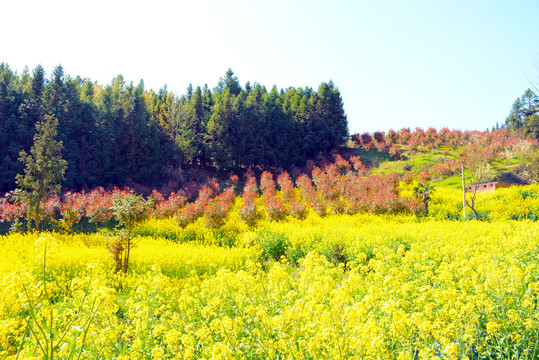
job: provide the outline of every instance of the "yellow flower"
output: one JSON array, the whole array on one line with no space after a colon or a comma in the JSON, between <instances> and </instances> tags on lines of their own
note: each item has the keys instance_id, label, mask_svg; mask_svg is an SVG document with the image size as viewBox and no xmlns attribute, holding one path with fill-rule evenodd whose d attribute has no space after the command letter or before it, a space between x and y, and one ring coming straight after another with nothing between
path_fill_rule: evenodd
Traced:
<instances>
[{"instance_id":1,"label":"yellow flower","mask_svg":"<svg viewBox=\"0 0 539 360\"><path fill-rule=\"evenodd\" d=\"M500 327L499 323L495 321L489 321L486 325L487 333L492 336L493 335L497 334L498 330L499 332Z\"/></svg>"}]
</instances>

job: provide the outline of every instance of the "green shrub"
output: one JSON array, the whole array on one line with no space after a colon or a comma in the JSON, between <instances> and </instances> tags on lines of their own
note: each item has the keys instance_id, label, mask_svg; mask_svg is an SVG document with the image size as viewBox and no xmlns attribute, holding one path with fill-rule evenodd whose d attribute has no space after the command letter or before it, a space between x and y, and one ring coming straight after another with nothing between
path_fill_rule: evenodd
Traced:
<instances>
[{"instance_id":1,"label":"green shrub","mask_svg":"<svg viewBox=\"0 0 539 360\"><path fill-rule=\"evenodd\" d=\"M288 240L284 234L263 233L261 237L260 242L260 246L262 250L262 256L264 260L272 259L278 261L281 257L286 255L289 244Z\"/></svg>"}]
</instances>

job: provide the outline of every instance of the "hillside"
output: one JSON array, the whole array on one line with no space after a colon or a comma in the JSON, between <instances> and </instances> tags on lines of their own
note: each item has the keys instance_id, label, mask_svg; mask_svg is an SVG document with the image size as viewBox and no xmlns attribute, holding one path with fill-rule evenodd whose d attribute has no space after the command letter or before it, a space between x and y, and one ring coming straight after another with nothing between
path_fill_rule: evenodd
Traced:
<instances>
[{"instance_id":1,"label":"hillside","mask_svg":"<svg viewBox=\"0 0 539 360\"><path fill-rule=\"evenodd\" d=\"M374 174L398 174L404 179L420 178L434 182L437 186L458 187L462 186L461 164L464 164L466 183L495 181L505 183L523 185L531 181L522 174L523 167L538 149L538 142L531 139L524 139L513 136L505 130L498 130L491 132L470 132L450 131L444 128L439 132L433 129L425 131L418 128L414 132L404 129L391 135L382 133L381 141L377 141L372 137L365 147L365 141L358 135L353 136L354 141L349 142L349 148L346 153L359 155ZM365 135L366 141L370 138Z\"/></svg>"},{"instance_id":2,"label":"hillside","mask_svg":"<svg viewBox=\"0 0 539 360\"><path fill-rule=\"evenodd\" d=\"M264 171L250 168L239 176L222 173L220 178L207 178L201 182L192 181L182 188L168 189L167 193L146 187L143 195L151 202L148 213L157 218L174 216L179 225L184 228L203 219L205 226L211 229L221 229L231 216L238 216L243 223L253 227L260 221L281 221L292 218L303 220L311 211L322 217L332 214L344 214L353 215L358 213L423 215L458 220L462 203L451 201L450 208L429 212L427 194L422 195L412 189L419 187L432 188L462 189L462 167L466 184L497 181L518 185L533 179L525 177L524 169L531 154L537 154L537 141L513 136L506 130L490 132L466 132L430 129L426 131L418 129L412 133L407 128L397 132L367 134L353 136L347 147L343 148L330 159L321 158L316 162L309 160L304 168L293 168L290 173L284 170ZM44 218L49 227L70 231L76 228L82 229L109 225L114 219L114 203L131 197L131 189L106 189L99 187L87 192L69 193L49 198L40 205L40 219ZM25 225L30 229L36 212L28 212L28 204L4 197L1 201L0 216L5 231L11 226ZM507 218L535 217L535 209L523 215L516 208ZM196 174L200 180L202 174L211 175L211 171ZM481 217L472 204L476 219ZM468 200L473 204L475 194Z\"/></svg>"}]
</instances>

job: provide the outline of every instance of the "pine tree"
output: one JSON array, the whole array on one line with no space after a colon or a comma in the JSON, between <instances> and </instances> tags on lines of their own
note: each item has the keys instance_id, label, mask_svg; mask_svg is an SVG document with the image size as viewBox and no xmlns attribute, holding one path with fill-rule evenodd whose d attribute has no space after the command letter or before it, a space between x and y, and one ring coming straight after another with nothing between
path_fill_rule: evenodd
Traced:
<instances>
[{"instance_id":1,"label":"pine tree","mask_svg":"<svg viewBox=\"0 0 539 360\"><path fill-rule=\"evenodd\" d=\"M24 175L18 174L16 177L16 182L18 186L14 193L15 197L20 201L28 203L27 218L28 225L30 225L30 220L34 220L35 228L39 233L40 228L40 224L43 218L43 205L50 196L59 192L61 188L61 183L64 179L64 175L67 167L67 162L62 158L61 151L63 147L62 142L56 140L57 133L58 121L54 116L46 115L43 121L36 123L36 133L34 137L34 143L31 149L31 154L27 154L24 150L20 152L20 160L25 167Z\"/></svg>"},{"instance_id":2,"label":"pine tree","mask_svg":"<svg viewBox=\"0 0 539 360\"><path fill-rule=\"evenodd\" d=\"M229 130L233 119L233 105L235 97L231 95L229 89L226 87L219 101L214 107L213 113L208 123L206 132L207 132L206 140L208 141L209 145L210 156L214 166L220 169L227 168L232 165L233 157L233 143L235 140L231 138Z\"/></svg>"},{"instance_id":3,"label":"pine tree","mask_svg":"<svg viewBox=\"0 0 539 360\"><path fill-rule=\"evenodd\" d=\"M517 98L514 103L511 110L510 115L506 118L505 125L512 132L520 133L521 135L539 139L539 97L534 92L529 89L527 89L521 98Z\"/></svg>"},{"instance_id":4,"label":"pine tree","mask_svg":"<svg viewBox=\"0 0 539 360\"><path fill-rule=\"evenodd\" d=\"M235 75L234 77L234 72L229 68L226 73L224 77L220 79L217 88L218 92L221 93L223 92L225 88L229 89L231 95L237 96L242 90L242 88L237 77Z\"/></svg>"}]
</instances>

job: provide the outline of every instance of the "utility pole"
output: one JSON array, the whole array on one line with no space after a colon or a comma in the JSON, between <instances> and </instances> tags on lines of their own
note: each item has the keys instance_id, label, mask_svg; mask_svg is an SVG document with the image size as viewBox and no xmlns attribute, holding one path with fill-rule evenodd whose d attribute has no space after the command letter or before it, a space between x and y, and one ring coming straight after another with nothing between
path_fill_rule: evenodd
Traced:
<instances>
[{"instance_id":1,"label":"utility pole","mask_svg":"<svg viewBox=\"0 0 539 360\"><path fill-rule=\"evenodd\" d=\"M463 201L463 221L466 217L466 192L465 183L464 168L463 161L461 164L462 179L462 183Z\"/></svg>"}]
</instances>

